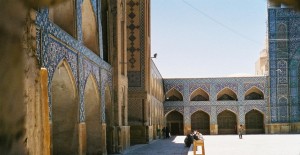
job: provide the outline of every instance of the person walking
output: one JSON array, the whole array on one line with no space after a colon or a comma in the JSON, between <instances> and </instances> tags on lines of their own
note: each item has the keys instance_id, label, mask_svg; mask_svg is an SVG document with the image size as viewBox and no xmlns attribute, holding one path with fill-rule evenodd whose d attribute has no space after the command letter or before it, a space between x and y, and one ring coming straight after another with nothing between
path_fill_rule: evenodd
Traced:
<instances>
[{"instance_id":1,"label":"person walking","mask_svg":"<svg viewBox=\"0 0 300 155\"><path fill-rule=\"evenodd\" d=\"M242 139L243 130L244 130L243 126L241 124L238 129L239 139Z\"/></svg>"}]
</instances>

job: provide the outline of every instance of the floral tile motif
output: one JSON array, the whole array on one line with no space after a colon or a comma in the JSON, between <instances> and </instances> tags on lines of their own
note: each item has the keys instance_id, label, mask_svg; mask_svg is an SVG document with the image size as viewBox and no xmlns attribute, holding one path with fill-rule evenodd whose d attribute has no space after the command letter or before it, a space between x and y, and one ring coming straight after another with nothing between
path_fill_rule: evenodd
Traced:
<instances>
[{"instance_id":1,"label":"floral tile motif","mask_svg":"<svg viewBox=\"0 0 300 155\"><path fill-rule=\"evenodd\" d=\"M299 51L300 43L300 31L299 27L300 21L300 13L297 12L289 8L268 8L268 33L269 39L268 43L269 48L270 72L270 108L271 106L270 113L271 123L284 123L293 122L300 118L295 117L294 113L299 113L299 109L297 104L298 100L298 96L300 96L300 91L297 89L299 81L299 65L300 55ZM280 37L285 37L287 41L286 45L282 46L282 41L276 40L278 32L283 32L286 30L286 35ZM281 97L287 97L286 101L289 106L280 106ZM280 29L283 25L286 29Z\"/></svg>"}]
</instances>

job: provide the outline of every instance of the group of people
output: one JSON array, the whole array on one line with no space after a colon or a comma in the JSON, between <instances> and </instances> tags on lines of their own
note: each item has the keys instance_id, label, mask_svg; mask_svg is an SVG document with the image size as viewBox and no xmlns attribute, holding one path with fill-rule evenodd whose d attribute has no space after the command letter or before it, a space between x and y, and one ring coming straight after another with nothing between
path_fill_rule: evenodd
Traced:
<instances>
[{"instance_id":1,"label":"group of people","mask_svg":"<svg viewBox=\"0 0 300 155\"><path fill-rule=\"evenodd\" d=\"M204 140L203 135L198 131L196 130L186 136L185 140L184 141L185 145L188 147L190 147L194 140Z\"/></svg>"}]
</instances>

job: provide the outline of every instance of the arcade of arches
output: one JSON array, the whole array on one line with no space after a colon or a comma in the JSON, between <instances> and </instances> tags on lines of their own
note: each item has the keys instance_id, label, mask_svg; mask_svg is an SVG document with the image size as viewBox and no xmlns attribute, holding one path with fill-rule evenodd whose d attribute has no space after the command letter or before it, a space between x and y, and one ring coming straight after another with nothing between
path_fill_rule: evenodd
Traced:
<instances>
[{"instance_id":1,"label":"arcade of arches","mask_svg":"<svg viewBox=\"0 0 300 155\"><path fill-rule=\"evenodd\" d=\"M244 125L246 134L279 133L300 133L299 100L299 62L300 54L297 43L290 44L288 32L299 37L298 29L292 26L299 24L300 15L294 12L280 13L281 9L274 10L270 9L268 13L273 13L268 20L273 20L272 29L268 29L271 37L288 38L284 42L270 43L270 76L207 78L163 78L151 58L150 0L103 0L99 1L91 0L69 0L51 7L45 7L28 11L26 21L26 30L23 43L18 44L27 53L23 61L16 61L13 56L4 55L6 59L21 63L17 74L12 74L11 79L18 78L19 72L25 73L15 84L23 85L21 81L25 81L24 88L21 87L22 98L15 103L25 102L26 108L26 122L22 115L19 120L26 129L26 135L18 141L26 147L29 154L99 154L122 153L132 145L150 142L161 137L161 129L165 126L169 127L172 135L180 135L189 133L193 130L198 130L204 134L236 134L236 126ZM4 49L17 49L16 44ZM294 53L291 58L287 57L286 53ZM40 75L40 70L45 70L44 77ZM286 18L290 24L285 25ZM6 92L7 86L1 92ZM16 86L9 89L20 88ZM20 129L20 134L25 130ZM284 33L276 33L277 30Z\"/></svg>"},{"instance_id":2,"label":"arcade of arches","mask_svg":"<svg viewBox=\"0 0 300 155\"><path fill-rule=\"evenodd\" d=\"M195 130L199 130L203 134L237 134L237 126L243 125L247 134L253 134L251 133L261 134L267 132L265 128L266 124L266 119L267 110L266 112L267 100L266 86L265 84L267 79L264 77L235 77L233 78L223 78L191 79L164 79L164 86L166 89L166 99L164 103L166 121L167 125L171 130L171 134L178 134L182 133L187 134Z\"/></svg>"}]
</instances>

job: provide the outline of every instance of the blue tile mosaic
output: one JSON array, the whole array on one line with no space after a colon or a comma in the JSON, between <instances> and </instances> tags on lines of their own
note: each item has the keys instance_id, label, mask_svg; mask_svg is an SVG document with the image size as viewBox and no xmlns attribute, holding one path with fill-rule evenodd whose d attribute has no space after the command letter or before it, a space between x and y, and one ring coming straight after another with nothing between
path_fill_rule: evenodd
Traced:
<instances>
[{"instance_id":1,"label":"blue tile mosaic","mask_svg":"<svg viewBox=\"0 0 300 155\"><path fill-rule=\"evenodd\" d=\"M49 82L48 80L49 90L49 105L50 109L49 114L51 120L52 118L52 113L51 109L52 105L51 96L51 86L52 78L58 64L63 60L67 62L71 68L75 83L78 89L79 105L79 117L80 122L85 122L84 97L84 92L86 81L89 75L94 76L97 82L98 88L101 95L102 113L102 121L105 122L105 109L105 93L102 93L103 89L102 90L103 85L108 85L112 88L112 67L100 57L102 53L98 56L82 44L82 27L81 20L82 22L81 8L83 1L81 0L74 0L75 6L76 38L73 37L58 26L50 21L48 17L49 12L47 8L40 9L37 13L36 19L37 31L37 56L41 62L41 66L46 67L48 70ZM101 16L99 7L100 5L97 0L91 0L93 10L97 16L99 31L100 41L102 41L102 37L100 17ZM100 51L103 52L102 46L100 46ZM105 72L100 72L100 70L105 70ZM102 42L99 44L102 45Z\"/></svg>"}]
</instances>

